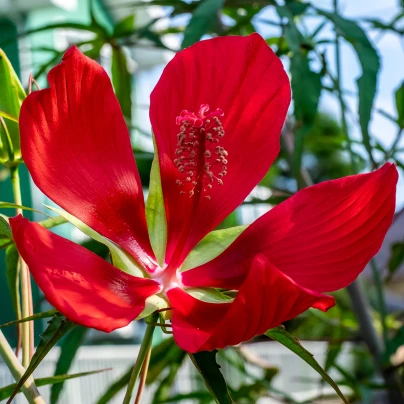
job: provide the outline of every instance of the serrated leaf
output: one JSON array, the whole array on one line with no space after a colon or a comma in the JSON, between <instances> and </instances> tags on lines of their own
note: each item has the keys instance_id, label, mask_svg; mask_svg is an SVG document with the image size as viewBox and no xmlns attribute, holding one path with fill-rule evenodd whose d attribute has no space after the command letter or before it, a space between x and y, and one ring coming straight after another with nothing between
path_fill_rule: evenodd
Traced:
<instances>
[{"instance_id":1,"label":"serrated leaf","mask_svg":"<svg viewBox=\"0 0 404 404\"><path fill-rule=\"evenodd\" d=\"M18 118L22 102L26 96L23 88L13 68L4 51L0 48L0 87L1 91L0 96L0 110L4 113L3 115L6 119L6 123L9 135L9 139L6 139L6 132L2 125L0 125L0 162L4 162L8 160L9 154L9 140L11 141L12 152L14 156L13 160L21 158L20 141L18 122L8 119L5 114Z\"/></svg>"},{"instance_id":2,"label":"serrated leaf","mask_svg":"<svg viewBox=\"0 0 404 404\"><path fill-rule=\"evenodd\" d=\"M112 58L111 65L112 81L115 92L116 95L122 110L123 114L130 122L132 118L131 83L131 75L128 69L127 62L128 64L126 55L124 51L121 47L117 46L112 46Z\"/></svg>"},{"instance_id":3,"label":"serrated leaf","mask_svg":"<svg viewBox=\"0 0 404 404\"><path fill-rule=\"evenodd\" d=\"M164 263L167 240L167 225L165 207L161 181L160 171L157 147L154 141L154 147L155 153L151 170L149 192L146 203L146 218L150 241L153 251L160 266L163 267Z\"/></svg>"},{"instance_id":4,"label":"serrated leaf","mask_svg":"<svg viewBox=\"0 0 404 404\"><path fill-rule=\"evenodd\" d=\"M17 320L16 320L0 325L0 329L6 327L25 322L30 321L46 318L52 317L54 315L58 313L58 311L54 309L44 312L37 313L31 316Z\"/></svg>"},{"instance_id":5,"label":"serrated leaf","mask_svg":"<svg viewBox=\"0 0 404 404\"><path fill-rule=\"evenodd\" d=\"M318 363L315 359L313 355L302 346L299 341L286 331L286 329L282 326L281 326L268 330L265 334L270 338L277 341L293 352L303 360L319 374L335 391L345 404L349 404L347 400L342 393L337 385L332 379Z\"/></svg>"},{"instance_id":6,"label":"serrated leaf","mask_svg":"<svg viewBox=\"0 0 404 404\"><path fill-rule=\"evenodd\" d=\"M219 404L226 404L233 403L233 401L229 394L226 382L220 370L220 366L216 363L216 356L217 350L213 351L209 351L201 352L189 355L194 365L201 375L207 388L215 401Z\"/></svg>"},{"instance_id":7,"label":"serrated leaf","mask_svg":"<svg viewBox=\"0 0 404 404\"><path fill-rule=\"evenodd\" d=\"M191 19L186 28L184 34L183 40L181 46L182 49L187 47L195 43L201 39L203 35L207 34L216 22L218 18L218 14L223 7L224 3L224 0L202 0L195 9L192 15Z\"/></svg>"},{"instance_id":8,"label":"serrated leaf","mask_svg":"<svg viewBox=\"0 0 404 404\"><path fill-rule=\"evenodd\" d=\"M397 121L400 128L404 129L404 80L395 92L395 102L397 114Z\"/></svg>"},{"instance_id":9,"label":"serrated leaf","mask_svg":"<svg viewBox=\"0 0 404 404\"><path fill-rule=\"evenodd\" d=\"M49 209L57 213L71 223L89 237L107 246L110 251L112 259L113 265L118 268L126 272L135 276L144 277L143 273L132 257L113 242L102 236L98 233L92 229L83 222L74 216L62 210L62 209L45 205Z\"/></svg>"},{"instance_id":10,"label":"serrated leaf","mask_svg":"<svg viewBox=\"0 0 404 404\"><path fill-rule=\"evenodd\" d=\"M13 244L6 248L6 255L5 259L6 265L6 276L8 287L12 302L15 313L18 319L21 314L21 303L19 283L19 254L16 246ZM0 326L0 327L1 328L6 325ZM17 323L13 322L15 324Z\"/></svg>"},{"instance_id":11,"label":"serrated leaf","mask_svg":"<svg viewBox=\"0 0 404 404\"><path fill-rule=\"evenodd\" d=\"M63 340L60 346L60 354L55 368L54 377L57 377L61 375L66 374L69 370L79 348L82 344L86 335L88 328L81 326L75 326L66 336ZM58 400L63 389L64 382L62 379L61 383L56 384L52 386L51 390L50 399L50 404L56 404Z\"/></svg>"},{"instance_id":12,"label":"serrated leaf","mask_svg":"<svg viewBox=\"0 0 404 404\"><path fill-rule=\"evenodd\" d=\"M359 101L358 108L359 120L363 138L363 143L370 156L372 151L369 129L369 125L374 99L376 94L378 73L380 68L380 64L379 55L369 40L364 30L353 20L346 19L335 13L329 13L321 10L319 12L333 22L337 31L346 41L350 43L356 52L360 64L362 69L362 75L358 78L357 82Z\"/></svg>"},{"instance_id":13,"label":"serrated leaf","mask_svg":"<svg viewBox=\"0 0 404 404\"><path fill-rule=\"evenodd\" d=\"M182 265L179 271L185 271L194 268L212 260L219 255L232 244L235 240L248 226L245 225L213 231L206 235L189 254Z\"/></svg>"},{"instance_id":14,"label":"serrated leaf","mask_svg":"<svg viewBox=\"0 0 404 404\"><path fill-rule=\"evenodd\" d=\"M47 328L41 336L41 341L40 341L28 367L23 376L17 384L12 394L6 404L11 404L13 399L20 389L23 384L27 380L42 361L54 345L70 330L75 326L75 323L68 320L63 316L58 313L53 316L53 318L47 323L49 324Z\"/></svg>"},{"instance_id":15,"label":"serrated leaf","mask_svg":"<svg viewBox=\"0 0 404 404\"><path fill-rule=\"evenodd\" d=\"M77 373L73 374L67 374L49 377L39 378L35 379L35 383L37 387L49 385L55 385L63 382L67 380L83 377L90 375L92 375L110 370L111 369L103 369L99 370ZM13 384L0 388L0 401L6 399L12 394L18 384L14 383Z\"/></svg>"}]
</instances>

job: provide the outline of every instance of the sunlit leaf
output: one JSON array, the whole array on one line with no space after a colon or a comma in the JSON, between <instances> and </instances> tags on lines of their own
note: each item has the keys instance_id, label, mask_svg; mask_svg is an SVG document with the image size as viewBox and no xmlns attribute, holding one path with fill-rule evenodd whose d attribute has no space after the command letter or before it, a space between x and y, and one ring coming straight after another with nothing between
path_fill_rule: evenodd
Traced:
<instances>
[{"instance_id":1,"label":"sunlit leaf","mask_svg":"<svg viewBox=\"0 0 404 404\"><path fill-rule=\"evenodd\" d=\"M192 15L192 17L186 28L184 33L184 37L181 46L183 49L195 43L201 39L203 35L207 34L217 21L218 17L218 14L223 7L224 3L224 0L202 0L198 5Z\"/></svg>"},{"instance_id":2,"label":"sunlit leaf","mask_svg":"<svg viewBox=\"0 0 404 404\"><path fill-rule=\"evenodd\" d=\"M268 330L265 334L270 338L277 341L293 352L307 363L311 367L320 374L320 375L335 391L344 403L348 404L347 400L342 393L337 385L332 379L318 363L315 359L313 355L302 346L299 341L286 331L286 329L282 326L281 326Z\"/></svg>"},{"instance_id":3,"label":"sunlit leaf","mask_svg":"<svg viewBox=\"0 0 404 404\"><path fill-rule=\"evenodd\" d=\"M189 355L193 363L203 378L205 384L217 404L226 404L235 402L230 397L226 382L220 370L220 366L216 363L216 355L217 351L206 351Z\"/></svg>"},{"instance_id":4,"label":"sunlit leaf","mask_svg":"<svg viewBox=\"0 0 404 404\"><path fill-rule=\"evenodd\" d=\"M21 158L19 131L18 123L13 119L9 119L8 115L14 118L18 118L22 102L25 98L25 92L13 68L4 51L0 48L0 110L5 121L9 136L8 140L4 127L0 124L0 163L8 160L9 156L10 140L14 159Z\"/></svg>"},{"instance_id":5,"label":"sunlit leaf","mask_svg":"<svg viewBox=\"0 0 404 404\"><path fill-rule=\"evenodd\" d=\"M247 226L243 225L220 230L213 231L204 237L190 253L180 268L181 271L185 271L194 268L212 260L230 246L241 233L245 230Z\"/></svg>"}]
</instances>

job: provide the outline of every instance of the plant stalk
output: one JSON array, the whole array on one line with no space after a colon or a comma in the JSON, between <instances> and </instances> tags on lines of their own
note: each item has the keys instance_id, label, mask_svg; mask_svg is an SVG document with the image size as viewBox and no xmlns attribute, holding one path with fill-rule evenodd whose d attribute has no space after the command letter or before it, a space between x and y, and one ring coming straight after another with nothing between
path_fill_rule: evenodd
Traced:
<instances>
[{"instance_id":1,"label":"plant stalk","mask_svg":"<svg viewBox=\"0 0 404 404\"><path fill-rule=\"evenodd\" d=\"M20 255L20 266L22 301L22 317L25 318L33 315L32 295L31 282L29 270L27 265ZM25 368L28 367L34 351L34 337L33 321L22 323L22 363ZM18 166L10 168L12 186L15 204L22 205L22 200L20 182L18 170ZM22 209L18 208L16 210L17 215L23 215Z\"/></svg>"},{"instance_id":2,"label":"plant stalk","mask_svg":"<svg viewBox=\"0 0 404 404\"><path fill-rule=\"evenodd\" d=\"M343 98L341 82L341 63L340 40L340 36L335 28L335 49L336 71L336 75L334 84L336 88L337 93L340 106L341 114L341 125L346 139L347 145L347 149L349 153L350 157L351 168L353 173L357 173L357 170L355 158L352 148L352 144L351 139L349 135L348 127L346 119L346 107L345 102ZM334 12L336 14L338 14L338 0L333 0Z\"/></svg>"},{"instance_id":3,"label":"plant stalk","mask_svg":"<svg viewBox=\"0 0 404 404\"><path fill-rule=\"evenodd\" d=\"M140 372L146 361L147 355L151 348L152 339L155 327L156 326L148 323L146 330L139 352L137 359L131 374L126 393L122 404L130 404L130 402L135 385ZM148 322L153 323L157 322L158 314L154 313L148 318Z\"/></svg>"},{"instance_id":4,"label":"plant stalk","mask_svg":"<svg viewBox=\"0 0 404 404\"><path fill-rule=\"evenodd\" d=\"M15 355L13 351L1 330L0 331L0 355L4 361L14 378L17 383L21 379L25 372L25 368L21 365L18 359ZM36 386L32 376L30 376L23 386L22 391L26 398L29 404L46 404L44 400L41 396Z\"/></svg>"},{"instance_id":5,"label":"plant stalk","mask_svg":"<svg viewBox=\"0 0 404 404\"><path fill-rule=\"evenodd\" d=\"M147 376L150 359L151 353L151 345L149 345L149 348L146 354L146 355L142 368L140 376L139 384L136 397L134 404L140 404L140 402L145 385Z\"/></svg>"}]
</instances>

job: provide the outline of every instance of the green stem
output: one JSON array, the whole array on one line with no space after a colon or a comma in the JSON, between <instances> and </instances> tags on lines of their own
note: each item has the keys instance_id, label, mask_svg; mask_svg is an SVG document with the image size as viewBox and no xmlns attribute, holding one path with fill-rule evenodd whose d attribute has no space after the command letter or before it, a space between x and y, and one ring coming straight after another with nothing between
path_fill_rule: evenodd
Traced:
<instances>
[{"instance_id":1,"label":"green stem","mask_svg":"<svg viewBox=\"0 0 404 404\"><path fill-rule=\"evenodd\" d=\"M22 317L25 318L33 315L32 299L31 282L28 267L20 255L21 280L22 304ZM33 322L27 322L22 324L22 347L23 351L22 364L26 369L29 365L33 353L34 347L34 341L33 337L34 333L33 328ZM10 168L12 186L15 204L22 205L22 200L20 182L18 171L18 166ZM17 215L23 214L22 209L18 208L16 210Z\"/></svg>"},{"instance_id":2,"label":"green stem","mask_svg":"<svg viewBox=\"0 0 404 404\"><path fill-rule=\"evenodd\" d=\"M25 372L25 368L21 365L14 353L8 342L4 336L4 335L0 330L0 355L10 371L14 378L17 383L21 379ZM45 404L45 402L38 391L34 381L32 377L29 377L22 387L22 391L25 396L30 404Z\"/></svg>"},{"instance_id":3,"label":"green stem","mask_svg":"<svg viewBox=\"0 0 404 404\"><path fill-rule=\"evenodd\" d=\"M145 361L148 352L151 346L155 326L151 324L148 324L139 352L137 359L132 372L130 378L127 389L124 399L123 404L130 404L130 402L132 395L137 379ZM157 313L153 313L148 320L150 323L154 323L157 321L158 315Z\"/></svg>"},{"instance_id":4,"label":"green stem","mask_svg":"<svg viewBox=\"0 0 404 404\"><path fill-rule=\"evenodd\" d=\"M145 387L148 370L149 365L150 361L151 351L151 344L150 344L145 357L140 376L139 384L134 404L140 404L141 399L144 388Z\"/></svg>"},{"instance_id":5,"label":"green stem","mask_svg":"<svg viewBox=\"0 0 404 404\"><path fill-rule=\"evenodd\" d=\"M386 324L387 312L383 288L383 283L378 269L376 263L373 258L370 263L376 287L377 294L378 306L380 317L382 329L384 344L386 344L388 340L387 329L387 322Z\"/></svg>"},{"instance_id":6,"label":"green stem","mask_svg":"<svg viewBox=\"0 0 404 404\"><path fill-rule=\"evenodd\" d=\"M346 119L346 107L342 92L341 81L341 57L340 46L339 42L340 38L336 29L335 31L335 50L336 70L335 85L340 106L341 114L341 122L342 128L346 138L347 146L348 151L350 156L351 166L353 173L357 173L357 169L356 165L355 158L352 148L352 144L351 139L349 135L348 127ZM334 13L338 15L338 0L334 0L333 4L334 6Z\"/></svg>"}]
</instances>

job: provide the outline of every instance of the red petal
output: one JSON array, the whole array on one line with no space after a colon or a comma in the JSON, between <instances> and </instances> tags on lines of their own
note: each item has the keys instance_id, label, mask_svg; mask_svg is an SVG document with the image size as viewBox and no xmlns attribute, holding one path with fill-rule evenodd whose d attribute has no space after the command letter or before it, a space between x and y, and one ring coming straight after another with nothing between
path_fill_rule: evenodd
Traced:
<instances>
[{"instance_id":1,"label":"red petal","mask_svg":"<svg viewBox=\"0 0 404 404\"><path fill-rule=\"evenodd\" d=\"M228 249L212 261L182 274L182 282L188 286L202 286L236 288L241 284L248 270L248 262L255 254L262 253L278 268L293 279L300 285L319 292L333 291L347 286L355 279L378 250L392 221L395 209L395 192L398 175L394 165L387 164L373 173L351 176L319 184L302 190L264 215L247 228Z\"/></svg>"},{"instance_id":2,"label":"red petal","mask_svg":"<svg viewBox=\"0 0 404 404\"><path fill-rule=\"evenodd\" d=\"M49 302L70 320L85 326L108 332L126 325L138 316L145 307L145 298L159 292L160 288L159 284L151 279L137 278L121 271L88 250L45 229L38 224L30 222L19 216L10 220L15 242L23 258L26 262L35 280Z\"/></svg>"},{"instance_id":3,"label":"red petal","mask_svg":"<svg viewBox=\"0 0 404 404\"><path fill-rule=\"evenodd\" d=\"M51 88L31 93L23 103L20 116L22 154L35 183L52 200L95 230L124 248L147 267L151 265L150 260L144 252L152 256L147 230L144 209L144 202L141 184L130 143L129 134L118 102L113 92L110 80L101 66L84 56L77 48L73 47L66 52L62 63L52 69L48 76Z\"/></svg>"},{"instance_id":4,"label":"red petal","mask_svg":"<svg viewBox=\"0 0 404 404\"><path fill-rule=\"evenodd\" d=\"M279 137L290 100L290 90L289 81L281 62L257 33L247 37L220 37L200 42L177 54L165 69L160 80L151 95L150 116L159 154L168 225L168 237L166 261L170 262L173 252L177 250L175 259L170 264L175 265L182 260L198 241L218 224L241 203L268 170L279 151ZM180 174L174 163L179 127L176 123L176 118L184 109L197 113L202 104L209 104L211 112L219 108L225 113L221 119L226 134L220 141L219 145L228 151L227 175L223 178L224 186L214 185L209 192L210 200L198 193L191 197L187 195L180 195L180 189L176 182Z\"/></svg>"},{"instance_id":5,"label":"red petal","mask_svg":"<svg viewBox=\"0 0 404 404\"><path fill-rule=\"evenodd\" d=\"M200 351L216 349L246 341L257 335L261 334L285 321L289 320L311 307L325 311L334 306L335 302L333 297L320 294L301 287L271 264L262 255L254 258L248 273L233 303L207 303L194 298L179 288L172 289L167 293L173 308L172 321L174 337L178 345L183 349L192 353Z\"/></svg>"}]
</instances>

